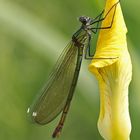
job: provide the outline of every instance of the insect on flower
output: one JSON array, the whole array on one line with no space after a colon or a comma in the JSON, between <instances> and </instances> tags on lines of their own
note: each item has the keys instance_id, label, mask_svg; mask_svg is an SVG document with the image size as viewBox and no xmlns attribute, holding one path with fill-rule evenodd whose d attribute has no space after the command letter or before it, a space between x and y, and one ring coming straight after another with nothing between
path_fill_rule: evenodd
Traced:
<instances>
[{"instance_id":1,"label":"insect on flower","mask_svg":"<svg viewBox=\"0 0 140 140\"><path fill-rule=\"evenodd\" d=\"M47 83L42 92L28 110L28 112L30 115L33 121L41 125L42 125L46 124L50 122L54 119L62 112L62 115L58 124L52 136L53 137L55 137L59 135L63 127L70 105L74 92L77 82L83 56L87 59L93 59L93 57L91 53L90 48L91 37L92 33L96 34L99 29L108 29L112 27L113 22L117 5L119 1L118 2L114 4L106 14L103 18L104 9L96 18L85 17L87 16L82 16L78 19L82 24L80 28L73 34L72 39L68 45L66 47L60 56L55 67L54 68L49 78ZM99 25L102 21L106 19L106 18L113 9L113 15L112 20L109 26L105 27L99 27ZM115 59L113 58L94 58L95 59ZM94 28L93 25L97 25Z\"/></svg>"}]
</instances>

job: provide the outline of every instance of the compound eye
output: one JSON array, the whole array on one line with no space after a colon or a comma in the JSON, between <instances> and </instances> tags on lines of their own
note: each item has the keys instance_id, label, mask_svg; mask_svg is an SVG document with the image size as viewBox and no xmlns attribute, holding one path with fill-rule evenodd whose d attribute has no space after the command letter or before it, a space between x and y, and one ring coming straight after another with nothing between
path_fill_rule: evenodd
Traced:
<instances>
[{"instance_id":1,"label":"compound eye","mask_svg":"<svg viewBox=\"0 0 140 140\"><path fill-rule=\"evenodd\" d=\"M87 22L87 18L83 16L81 16L80 18L79 16L79 21L83 23L84 24L88 23Z\"/></svg>"}]
</instances>

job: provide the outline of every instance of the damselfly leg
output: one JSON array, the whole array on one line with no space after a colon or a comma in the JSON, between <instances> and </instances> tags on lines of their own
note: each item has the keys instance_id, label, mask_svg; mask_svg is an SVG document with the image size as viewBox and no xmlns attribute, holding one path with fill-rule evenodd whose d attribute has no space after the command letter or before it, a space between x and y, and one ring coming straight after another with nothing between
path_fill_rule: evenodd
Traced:
<instances>
[{"instance_id":1,"label":"damselfly leg","mask_svg":"<svg viewBox=\"0 0 140 140\"><path fill-rule=\"evenodd\" d=\"M87 59L91 60L93 58L94 54L91 54L91 33L88 33L88 41L87 48L85 48L85 56L84 54L85 58L86 59L89 60ZM99 21L99 22L97 22L96 28L91 31L95 34L96 34L98 30L99 25L100 21L100 20L104 12L104 9L95 19L94 17L94 21L97 20L95 21Z\"/></svg>"},{"instance_id":2,"label":"damselfly leg","mask_svg":"<svg viewBox=\"0 0 140 140\"><path fill-rule=\"evenodd\" d=\"M113 5L103 18L100 17L103 15L104 11L104 9L101 13L101 14L100 14L95 18L93 19L93 23L92 24L98 23L97 24L97 26L92 28L91 29L91 30L95 35L99 29L110 29L112 27L116 11L117 5L120 1L120 0L118 2ZM94 54L91 54L91 34L88 34L89 38L88 45L85 52L85 59L89 59L89 60L93 59L93 55L94 57ZM106 18L112 10L114 10L112 19L110 25L105 27L98 27L100 22L101 22L106 19ZM95 59L117 59L115 58L94 58Z\"/></svg>"},{"instance_id":3,"label":"damselfly leg","mask_svg":"<svg viewBox=\"0 0 140 140\"><path fill-rule=\"evenodd\" d=\"M116 10L117 6L117 4L121 1L119 0L118 2L113 5L103 18L99 19L100 20L95 20L94 22L94 19L92 24L95 24L97 21L97 23L102 21L106 19L106 18L113 9L114 7L114 10L112 20L110 25L105 27L99 27L91 28L94 33L95 28L96 29L108 29L112 27L113 23Z\"/></svg>"}]
</instances>

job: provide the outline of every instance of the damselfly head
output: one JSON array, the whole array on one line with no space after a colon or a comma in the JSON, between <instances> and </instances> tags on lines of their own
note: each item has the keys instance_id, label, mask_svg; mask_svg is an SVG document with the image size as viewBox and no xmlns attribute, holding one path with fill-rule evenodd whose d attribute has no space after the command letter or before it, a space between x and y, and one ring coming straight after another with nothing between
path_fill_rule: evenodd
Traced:
<instances>
[{"instance_id":1,"label":"damselfly head","mask_svg":"<svg viewBox=\"0 0 140 140\"><path fill-rule=\"evenodd\" d=\"M79 21L84 25L90 25L92 20L90 17L85 16L81 16L80 18L79 16Z\"/></svg>"}]
</instances>

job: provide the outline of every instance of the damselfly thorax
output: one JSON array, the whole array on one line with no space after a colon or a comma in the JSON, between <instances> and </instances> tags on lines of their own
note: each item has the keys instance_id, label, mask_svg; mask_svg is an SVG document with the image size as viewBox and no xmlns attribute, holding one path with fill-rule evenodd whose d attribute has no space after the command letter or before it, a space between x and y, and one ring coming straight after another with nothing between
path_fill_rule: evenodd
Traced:
<instances>
[{"instance_id":1,"label":"damselfly thorax","mask_svg":"<svg viewBox=\"0 0 140 140\"><path fill-rule=\"evenodd\" d=\"M91 29L93 27L89 26L92 24L93 20L92 18L84 16L80 16L82 17L79 17L79 20L82 24L79 30L76 31L76 33L74 33L72 37L72 41L73 41L76 47L84 47L85 44L86 46L86 40L88 39L92 32Z\"/></svg>"}]
</instances>

